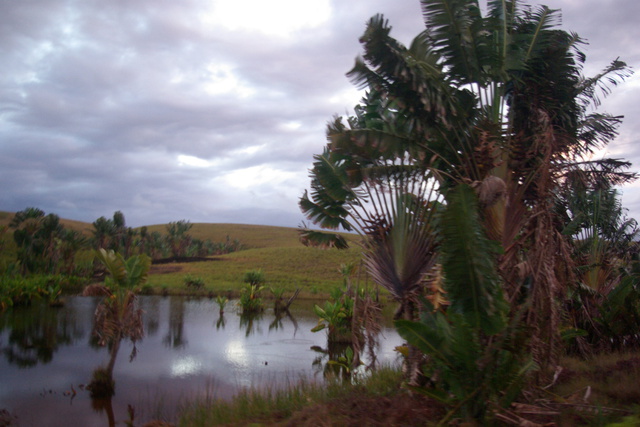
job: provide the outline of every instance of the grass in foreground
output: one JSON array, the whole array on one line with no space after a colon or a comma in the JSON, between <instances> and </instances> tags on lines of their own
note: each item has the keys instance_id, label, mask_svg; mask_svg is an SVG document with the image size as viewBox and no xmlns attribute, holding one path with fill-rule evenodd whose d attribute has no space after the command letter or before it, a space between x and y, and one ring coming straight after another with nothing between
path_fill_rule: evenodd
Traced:
<instances>
[{"instance_id":1,"label":"grass in foreground","mask_svg":"<svg viewBox=\"0 0 640 427\"><path fill-rule=\"evenodd\" d=\"M585 403L589 403L596 406L615 408L627 408L634 405L640 405L640 353L635 352L612 353L595 355L587 359L582 359L575 357L564 357L561 362L563 369L559 376L560 380L558 385L551 390L559 398L570 401L585 401L584 396L588 396Z\"/></svg>"},{"instance_id":2,"label":"grass in foreground","mask_svg":"<svg viewBox=\"0 0 640 427\"><path fill-rule=\"evenodd\" d=\"M293 386L286 390L247 390L242 392L229 402L217 400L209 396L189 403L182 408L182 414L177 425L182 426L243 425L307 425L311 426L324 425L358 426L367 425L426 425L442 416L442 409L420 396L410 396L401 386L401 372L396 368L384 367L375 372L369 377L355 384L330 381L326 384L320 384L304 382Z\"/></svg>"},{"instance_id":3,"label":"grass in foreground","mask_svg":"<svg viewBox=\"0 0 640 427\"><path fill-rule=\"evenodd\" d=\"M245 390L228 402L208 396L183 404L178 426L240 425L307 426L381 426L392 425L421 426L436 425L446 412L445 408L435 402L417 394L410 395L402 386L402 376L398 368L384 367L365 379L353 384L331 381L326 384L299 383L286 390ZM559 378L557 384L548 391L548 398L529 403L529 411L520 414L522 419L546 425L597 426L640 426L639 386L640 352L600 355L588 360L566 357L561 361L565 371ZM589 386L592 392L585 402L585 391Z\"/></svg>"}]
</instances>

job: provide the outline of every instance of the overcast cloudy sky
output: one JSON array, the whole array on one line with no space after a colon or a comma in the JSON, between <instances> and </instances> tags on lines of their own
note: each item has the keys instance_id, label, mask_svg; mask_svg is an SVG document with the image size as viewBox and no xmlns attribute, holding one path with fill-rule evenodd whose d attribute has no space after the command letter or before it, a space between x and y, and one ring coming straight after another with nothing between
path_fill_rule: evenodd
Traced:
<instances>
[{"instance_id":1,"label":"overcast cloudy sky","mask_svg":"<svg viewBox=\"0 0 640 427\"><path fill-rule=\"evenodd\" d=\"M358 41L370 16L381 12L392 22L392 35L406 44L423 29L419 0L0 0L0 210L17 211L32 205L65 218L88 221L122 211L131 227L186 219L195 222L267 224L296 227L303 219L296 202L306 187L313 154L323 151L325 123L335 114L349 113L360 98L345 76L361 50ZM632 66L640 65L640 3L636 0L544 0L532 2L563 10L563 28L577 32L588 41L586 74L594 74L618 56ZM640 107L640 73L619 87L603 104L602 110L626 116L619 139L609 147L607 155L632 160L636 171L640 165ZM632 216L640 219L640 183L625 188L623 201Z\"/></svg>"}]
</instances>

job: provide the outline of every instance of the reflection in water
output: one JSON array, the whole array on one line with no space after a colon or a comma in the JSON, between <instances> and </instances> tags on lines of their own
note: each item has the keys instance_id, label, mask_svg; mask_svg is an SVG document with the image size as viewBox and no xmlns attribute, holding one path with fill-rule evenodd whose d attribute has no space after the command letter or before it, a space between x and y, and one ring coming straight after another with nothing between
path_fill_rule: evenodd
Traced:
<instances>
[{"instance_id":1,"label":"reflection in water","mask_svg":"<svg viewBox=\"0 0 640 427\"><path fill-rule=\"evenodd\" d=\"M280 310L274 310L274 319L269 325L269 331L275 330L275 331L279 330L283 328L283 320L285 317L293 323L294 329L293 335L295 338L298 328L298 324L295 318L288 309L284 309Z\"/></svg>"},{"instance_id":2,"label":"reflection in water","mask_svg":"<svg viewBox=\"0 0 640 427\"><path fill-rule=\"evenodd\" d=\"M202 363L191 356L187 356L175 360L171 367L171 377L183 377L194 374L198 373L202 367Z\"/></svg>"},{"instance_id":3,"label":"reflection in water","mask_svg":"<svg viewBox=\"0 0 640 427\"><path fill-rule=\"evenodd\" d=\"M64 420L66 425L103 426L114 420L121 426L126 418L129 405L135 409L136 425L142 425L162 412L162 418L171 420L175 410L185 397L213 390L217 398L228 398L240 387L285 387L300 378L314 379L313 361L320 355L323 363L330 357L310 350L311 346L326 347L326 336L309 332L317 324L317 318L310 308L304 309L298 303L291 306L291 316L276 316L270 309L261 316L243 317L229 309L222 317L214 300L188 300L184 298L141 296L138 302L145 313L145 324L155 323L157 328L154 334L150 333L137 343L138 353L135 363L129 363L126 357L118 359L113 374L117 381L116 395L109 401L96 402L94 411L87 387L96 365L109 359L108 347L91 347L89 337L96 305L100 299L85 297L68 297L65 307L54 309L36 303L30 308L16 308L0 314L0 352L6 356L0 358L0 408L18 416L20 425L50 425L50 418ZM387 328L386 334L392 338L383 341L383 360L394 361L393 348L403 341ZM15 358L9 358L6 354L21 354L24 359L35 360L35 364L19 367ZM129 353L133 346L129 341L123 341L121 351ZM70 403L69 396L63 394L72 388L78 392Z\"/></svg>"},{"instance_id":4,"label":"reflection in water","mask_svg":"<svg viewBox=\"0 0 640 427\"><path fill-rule=\"evenodd\" d=\"M9 330L7 344L2 345L2 353L10 364L14 364L22 368L32 367L40 363L46 364L51 361L55 352L61 347L70 345L80 339L86 334L84 325L76 321L74 310L64 310L53 309L45 305L39 304L29 309L13 309L0 316L0 331Z\"/></svg>"},{"instance_id":5,"label":"reflection in water","mask_svg":"<svg viewBox=\"0 0 640 427\"><path fill-rule=\"evenodd\" d=\"M263 316L263 312L249 312L240 314L240 329L245 329L245 336L249 337L255 333L262 334L261 323Z\"/></svg>"},{"instance_id":6,"label":"reflection in water","mask_svg":"<svg viewBox=\"0 0 640 427\"><path fill-rule=\"evenodd\" d=\"M227 343L225 351L225 355L228 361L236 368L242 369L244 371L249 365L248 361L247 350L244 341L238 340L234 340Z\"/></svg>"},{"instance_id":7,"label":"reflection in water","mask_svg":"<svg viewBox=\"0 0 640 427\"><path fill-rule=\"evenodd\" d=\"M219 317L215 325L216 325L216 330L224 329L225 328L226 322L223 311L220 311Z\"/></svg>"},{"instance_id":8,"label":"reflection in water","mask_svg":"<svg viewBox=\"0 0 640 427\"><path fill-rule=\"evenodd\" d=\"M159 318L160 314L159 310L160 304L160 299L156 298L152 298L146 306L144 312L145 332L147 336L154 336L158 332L159 326Z\"/></svg>"},{"instance_id":9,"label":"reflection in water","mask_svg":"<svg viewBox=\"0 0 640 427\"><path fill-rule=\"evenodd\" d=\"M108 426L112 427L116 425L115 418L112 401L112 397L107 398L99 399L92 399L91 403L93 410L100 414L100 413L105 412L107 417Z\"/></svg>"},{"instance_id":10,"label":"reflection in water","mask_svg":"<svg viewBox=\"0 0 640 427\"><path fill-rule=\"evenodd\" d=\"M353 348L352 344L343 342L328 341L326 349L318 346L312 346L311 349L318 354L312 363L316 374L322 373L324 379L334 378L339 378L343 380L347 380L351 378L351 370L349 366L352 361L353 357L347 357L348 350L351 349L351 354L353 354Z\"/></svg>"},{"instance_id":11,"label":"reflection in water","mask_svg":"<svg viewBox=\"0 0 640 427\"><path fill-rule=\"evenodd\" d=\"M171 298L169 304L170 308L169 315L169 328L165 337L164 340L165 345L172 348L181 348L186 346L188 342L184 334L185 298Z\"/></svg>"}]
</instances>

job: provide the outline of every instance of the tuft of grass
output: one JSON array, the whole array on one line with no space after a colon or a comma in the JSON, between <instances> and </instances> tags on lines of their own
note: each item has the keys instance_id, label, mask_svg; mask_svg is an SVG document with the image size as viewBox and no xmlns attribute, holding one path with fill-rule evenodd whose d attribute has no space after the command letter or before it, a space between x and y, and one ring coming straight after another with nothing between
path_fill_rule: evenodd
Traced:
<instances>
[{"instance_id":1,"label":"tuft of grass","mask_svg":"<svg viewBox=\"0 0 640 427\"><path fill-rule=\"evenodd\" d=\"M195 426L228 425L245 424L251 422L264 421L268 419L283 419L289 416L295 411L314 401L321 399L325 392L324 387L312 383L302 382L285 390L278 390L268 389L264 390L250 389L241 391L230 401L225 401L213 398L209 392L204 398L183 404L178 426Z\"/></svg>"}]
</instances>

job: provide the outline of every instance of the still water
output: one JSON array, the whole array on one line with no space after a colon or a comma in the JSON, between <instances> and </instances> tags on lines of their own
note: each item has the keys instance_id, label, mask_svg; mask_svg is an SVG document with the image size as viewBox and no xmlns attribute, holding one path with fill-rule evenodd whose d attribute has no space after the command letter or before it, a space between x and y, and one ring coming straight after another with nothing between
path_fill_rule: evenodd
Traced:
<instances>
[{"instance_id":1,"label":"still water","mask_svg":"<svg viewBox=\"0 0 640 427\"><path fill-rule=\"evenodd\" d=\"M299 380L322 381L327 357L322 350L327 345L325 332L311 333L317 321L309 302L293 302L289 316L277 317L269 310L254 319L238 315L234 300L229 302L221 318L217 304L213 300L176 297L140 296L140 306L144 311L145 337L136 344L137 356L129 361L133 347L129 341L123 341L114 370L115 392L107 410L103 402L93 401L84 386L89 383L93 369L106 365L109 359L108 349L97 345L92 335L93 315L100 298L82 297L68 297L63 308L53 308L37 303L28 308L17 308L0 314L0 410L6 410L20 426L107 426L115 420L119 426L129 419L129 410L134 409L136 424L152 419L174 420L177 408L186 400L207 393L219 398L229 398L241 387L281 387ZM397 357L394 348L402 342L393 329L383 328L376 354L380 362L394 362Z\"/></svg>"}]
</instances>

